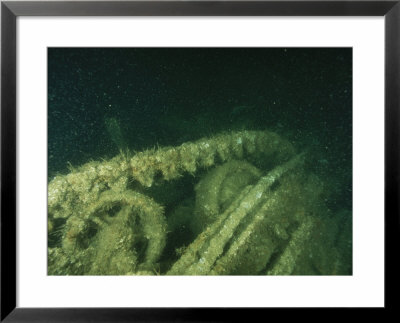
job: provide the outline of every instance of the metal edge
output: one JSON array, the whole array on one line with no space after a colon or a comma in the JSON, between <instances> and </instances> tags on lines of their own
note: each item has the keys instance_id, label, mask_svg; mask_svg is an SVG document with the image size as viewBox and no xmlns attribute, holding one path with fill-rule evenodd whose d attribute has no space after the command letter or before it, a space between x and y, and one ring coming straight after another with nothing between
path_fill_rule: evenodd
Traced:
<instances>
[{"instance_id":1,"label":"metal edge","mask_svg":"<svg viewBox=\"0 0 400 323\"><path fill-rule=\"evenodd\" d=\"M15 14L1 3L1 8L1 241L1 284L0 288L1 306L0 313L2 319L11 311L15 308L16 304L16 18Z\"/></svg>"},{"instance_id":2,"label":"metal edge","mask_svg":"<svg viewBox=\"0 0 400 323\"><path fill-rule=\"evenodd\" d=\"M398 286L399 280L396 266L393 262L393 255L398 253L398 241L393 241L393 237L400 237L400 218L399 220L400 202L399 184L400 180L400 141L399 143L400 131L399 123L400 117L400 11L400 2L389 11L385 17L385 178L385 284L385 308L393 308L395 305L391 295L395 295L396 291L393 287Z\"/></svg>"},{"instance_id":3,"label":"metal edge","mask_svg":"<svg viewBox=\"0 0 400 323\"><path fill-rule=\"evenodd\" d=\"M41 1L5 1L6 5L18 16L142 16L259 16L383 16L397 1L334 1L279 1L275 0L257 1L196 1Z\"/></svg>"}]
</instances>

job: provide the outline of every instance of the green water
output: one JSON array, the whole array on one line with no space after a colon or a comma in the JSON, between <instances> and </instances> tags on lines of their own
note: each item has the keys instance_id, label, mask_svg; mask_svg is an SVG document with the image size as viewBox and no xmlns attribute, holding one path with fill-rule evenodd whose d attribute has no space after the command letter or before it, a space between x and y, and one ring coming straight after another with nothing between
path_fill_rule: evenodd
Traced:
<instances>
[{"instance_id":1,"label":"green water","mask_svg":"<svg viewBox=\"0 0 400 323\"><path fill-rule=\"evenodd\" d=\"M352 204L352 49L348 48L109 48L49 48L48 53L48 171L49 181L58 174L68 174L71 164L74 168L90 161L111 158L126 149L130 154L150 148L172 146L229 131L252 130L270 130L289 140L299 151L308 150L307 171L322 179L329 192L322 200L330 215L344 218L337 222L335 230L340 232L351 216ZM166 214L190 212L194 206L194 186L206 172L194 176L185 176L180 181L161 188L151 188L149 193L161 203L166 203ZM171 224L177 236L169 239L160 261L161 271L166 269L177 257L175 251L193 240L192 232L187 231L184 218L181 225ZM351 274L351 232L337 236L336 245L346 262L344 274ZM57 238L51 237L48 245L57 246ZM315 269L313 274L324 274Z\"/></svg>"}]
</instances>

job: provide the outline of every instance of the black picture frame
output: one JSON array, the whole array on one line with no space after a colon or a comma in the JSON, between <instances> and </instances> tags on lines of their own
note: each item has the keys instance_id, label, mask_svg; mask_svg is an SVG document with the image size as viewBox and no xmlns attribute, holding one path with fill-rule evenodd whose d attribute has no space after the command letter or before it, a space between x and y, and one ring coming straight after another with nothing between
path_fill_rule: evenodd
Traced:
<instances>
[{"instance_id":1,"label":"black picture frame","mask_svg":"<svg viewBox=\"0 0 400 323\"><path fill-rule=\"evenodd\" d=\"M185 321L235 321L245 311L245 315L265 316L264 309L228 309L138 308L20 308L16 307L17 292L16 285L16 134L16 20L18 16L384 16L385 22L385 305L384 309L390 309L395 306L390 291L398 286L395 271L398 267L393 264L398 255L399 211L399 150L400 62L400 1L271 1L258 1L75 1L71 2L49 1L40 2L32 1L2 1L1 6L1 287L1 322L79 322L94 321L98 322Z\"/></svg>"}]
</instances>

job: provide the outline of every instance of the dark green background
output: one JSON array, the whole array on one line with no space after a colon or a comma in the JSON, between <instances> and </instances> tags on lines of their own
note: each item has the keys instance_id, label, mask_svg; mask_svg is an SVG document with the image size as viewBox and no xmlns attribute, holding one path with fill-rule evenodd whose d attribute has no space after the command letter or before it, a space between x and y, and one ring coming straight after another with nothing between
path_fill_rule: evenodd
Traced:
<instances>
[{"instance_id":1,"label":"dark green background","mask_svg":"<svg viewBox=\"0 0 400 323\"><path fill-rule=\"evenodd\" d=\"M78 166L92 159L111 158L118 153L118 148L111 139L104 124L105 118L113 117L120 121L121 129L130 149L136 151L159 145L176 145L227 130L273 130L292 141L299 151L308 149L313 170L337 189L337 198L330 202L334 208L351 207L352 171L352 48L49 48L48 53L48 169L49 180L58 173L66 173L68 163Z\"/></svg>"}]
</instances>

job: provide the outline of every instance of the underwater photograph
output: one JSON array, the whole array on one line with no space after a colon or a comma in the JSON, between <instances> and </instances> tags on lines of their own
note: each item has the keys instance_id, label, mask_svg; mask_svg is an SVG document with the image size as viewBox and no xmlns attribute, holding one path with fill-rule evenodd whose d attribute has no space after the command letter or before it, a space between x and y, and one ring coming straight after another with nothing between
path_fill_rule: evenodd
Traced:
<instances>
[{"instance_id":1,"label":"underwater photograph","mask_svg":"<svg viewBox=\"0 0 400 323\"><path fill-rule=\"evenodd\" d=\"M352 72L353 57L352 48L189 48L48 48L48 222L48 275L258 275L353 275L352 206Z\"/></svg>"}]
</instances>

